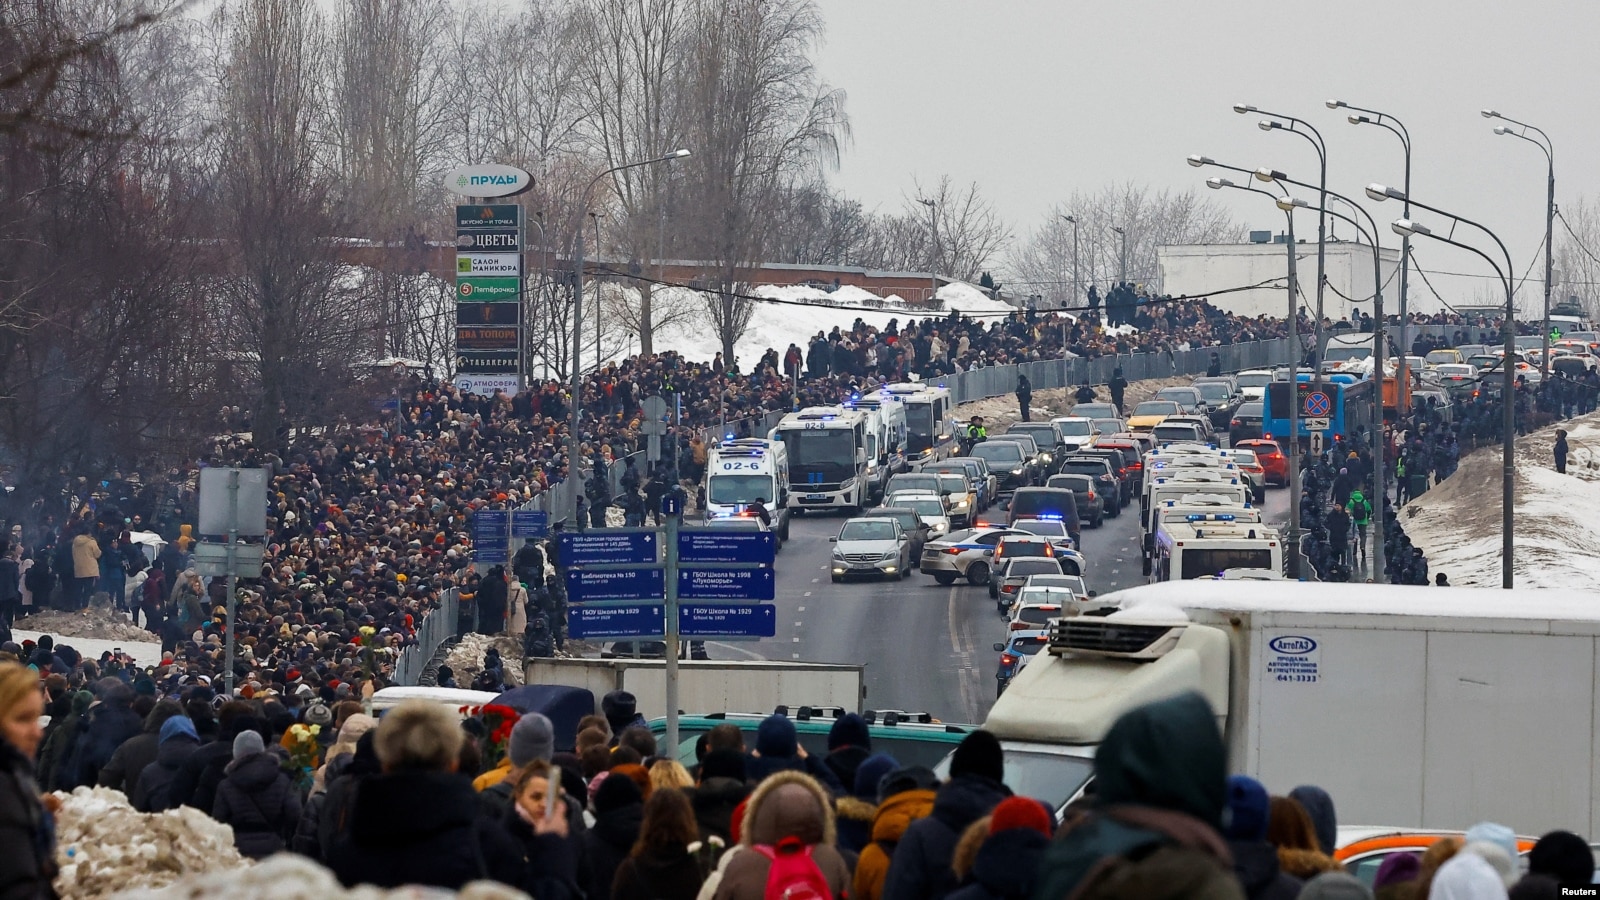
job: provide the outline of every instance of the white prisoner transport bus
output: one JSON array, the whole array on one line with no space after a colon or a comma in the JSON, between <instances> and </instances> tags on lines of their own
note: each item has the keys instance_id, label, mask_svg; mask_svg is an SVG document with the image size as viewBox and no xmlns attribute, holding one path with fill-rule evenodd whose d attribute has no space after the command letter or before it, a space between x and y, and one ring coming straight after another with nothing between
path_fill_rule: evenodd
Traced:
<instances>
[{"instance_id":1,"label":"white prisoner transport bus","mask_svg":"<svg viewBox=\"0 0 1600 900\"><path fill-rule=\"evenodd\" d=\"M1339 584L1204 580L1143 586L1098 597L1120 608L1108 617L1081 616L1053 622L1049 645L1010 683L983 723L1005 747L1006 783L1018 793L1063 805L1080 794L1092 775L1094 751L1115 719L1132 708L1191 690L1208 700L1227 746L1230 772L1253 776L1278 792L1300 784L1319 784L1334 798L1341 822L1400 828L1463 830L1483 820L1512 824L1518 833L1536 835L1560 828L1587 835L1600 832L1600 733L1594 715L1600 700L1600 595L1566 588L1502 590Z\"/></svg>"},{"instance_id":2,"label":"white prisoner transport bus","mask_svg":"<svg viewBox=\"0 0 1600 900\"><path fill-rule=\"evenodd\" d=\"M889 478L906 470L905 452L907 433L905 408L899 397L885 389L880 391L854 395L843 404L846 408L864 410L867 414L866 434L867 440L867 475L869 482L869 502L879 502Z\"/></svg>"},{"instance_id":3,"label":"white prisoner transport bus","mask_svg":"<svg viewBox=\"0 0 1600 900\"><path fill-rule=\"evenodd\" d=\"M948 388L919 382L890 384L887 390L904 404L907 424L906 456L909 463L916 466L950 457L957 443L957 430L951 419L955 404Z\"/></svg>"},{"instance_id":4,"label":"white prisoner transport bus","mask_svg":"<svg viewBox=\"0 0 1600 900\"><path fill-rule=\"evenodd\" d=\"M1229 570L1262 570L1280 573L1283 569L1283 547L1279 532L1260 522L1255 510L1223 511L1211 512L1162 510L1154 539L1153 581L1190 580L1219 577Z\"/></svg>"},{"instance_id":5,"label":"white prisoner transport bus","mask_svg":"<svg viewBox=\"0 0 1600 900\"><path fill-rule=\"evenodd\" d=\"M866 412L837 406L808 408L785 415L768 438L782 443L786 451L789 469L788 508L792 510L819 509L842 509L853 513L868 504Z\"/></svg>"},{"instance_id":6,"label":"white prisoner transport bus","mask_svg":"<svg viewBox=\"0 0 1600 900\"><path fill-rule=\"evenodd\" d=\"M790 514L788 508L790 474L786 447L783 442L754 438L726 440L708 451L706 470L706 517L710 520L739 516L758 498L763 501L772 517L772 528L780 541L787 540Z\"/></svg>"}]
</instances>

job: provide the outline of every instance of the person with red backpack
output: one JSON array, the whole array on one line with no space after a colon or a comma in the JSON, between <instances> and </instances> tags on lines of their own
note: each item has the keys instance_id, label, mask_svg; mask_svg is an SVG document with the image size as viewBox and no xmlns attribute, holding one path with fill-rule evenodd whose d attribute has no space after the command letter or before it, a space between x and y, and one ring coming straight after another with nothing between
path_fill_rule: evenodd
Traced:
<instances>
[{"instance_id":1,"label":"person with red backpack","mask_svg":"<svg viewBox=\"0 0 1600 900\"><path fill-rule=\"evenodd\" d=\"M740 830L740 844L721 870L712 900L843 900L848 894L851 882L850 866L835 848L835 822L829 794L814 777L788 769L766 777L750 796Z\"/></svg>"}]
</instances>

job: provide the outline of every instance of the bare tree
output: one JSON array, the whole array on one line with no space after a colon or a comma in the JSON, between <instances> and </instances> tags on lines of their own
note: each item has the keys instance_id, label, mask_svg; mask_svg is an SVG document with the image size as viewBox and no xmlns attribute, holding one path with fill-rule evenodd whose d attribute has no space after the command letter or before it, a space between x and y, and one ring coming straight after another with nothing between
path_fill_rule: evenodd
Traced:
<instances>
[{"instance_id":1,"label":"bare tree","mask_svg":"<svg viewBox=\"0 0 1600 900\"><path fill-rule=\"evenodd\" d=\"M1556 280L1552 293L1552 303L1574 297L1590 318L1600 316L1600 207L1583 197L1561 204L1560 216L1555 225L1555 256Z\"/></svg>"},{"instance_id":2,"label":"bare tree","mask_svg":"<svg viewBox=\"0 0 1600 900\"><path fill-rule=\"evenodd\" d=\"M1157 248L1163 245L1232 242L1242 238L1242 230L1219 203L1192 190L1179 193L1126 183L1108 185L1093 193L1074 193L1069 200L1052 208L1010 261L1012 283L1024 292L1040 294L1054 305L1083 306L1083 296L1073 296L1074 286L1086 292L1090 285L1099 285L1102 293L1121 273L1123 237L1112 229L1119 226L1127 232L1127 276L1132 283L1153 283L1158 276ZM1078 219L1078 269L1074 272L1074 226L1062 217L1070 215Z\"/></svg>"},{"instance_id":3,"label":"bare tree","mask_svg":"<svg viewBox=\"0 0 1600 900\"><path fill-rule=\"evenodd\" d=\"M748 325L754 307L740 296L749 293L749 272L765 258L776 214L789 191L823 166L837 163L840 144L849 135L842 94L821 83L810 58L824 26L819 12L811 0L695 0L696 37L684 63L686 108L693 111L688 131L695 156L688 160L688 183L698 215L689 230L712 282L707 302L708 319L723 348L724 359L733 361L733 347Z\"/></svg>"},{"instance_id":4,"label":"bare tree","mask_svg":"<svg viewBox=\"0 0 1600 900\"><path fill-rule=\"evenodd\" d=\"M907 200L902 218L924 222L928 228L933 252L931 258L934 272L958 280L972 282L990 266L992 261L1009 243L1012 233L987 200L981 197L976 182L964 188L955 188L946 174L928 189L916 182L913 197Z\"/></svg>"},{"instance_id":5,"label":"bare tree","mask_svg":"<svg viewBox=\"0 0 1600 900\"><path fill-rule=\"evenodd\" d=\"M821 181L790 190L781 208L768 254L768 261L833 266L858 265L877 265L868 258L868 245L872 222L860 203L832 191Z\"/></svg>"}]
</instances>

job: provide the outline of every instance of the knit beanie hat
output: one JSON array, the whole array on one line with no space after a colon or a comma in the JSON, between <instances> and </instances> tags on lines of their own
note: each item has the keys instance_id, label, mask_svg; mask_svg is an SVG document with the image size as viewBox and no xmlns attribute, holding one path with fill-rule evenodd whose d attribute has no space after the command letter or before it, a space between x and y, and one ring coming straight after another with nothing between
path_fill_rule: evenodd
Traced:
<instances>
[{"instance_id":1,"label":"knit beanie hat","mask_svg":"<svg viewBox=\"0 0 1600 900\"><path fill-rule=\"evenodd\" d=\"M612 773L612 777L607 777L596 792L593 801L596 814L600 815L630 805L643 803L643 795L637 784L629 777Z\"/></svg>"},{"instance_id":2,"label":"knit beanie hat","mask_svg":"<svg viewBox=\"0 0 1600 900\"><path fill-rule=\"evenodd\" d=\"M1568 831L1553 831L1540 838L1528 854L1528 868L1531 873L1547 875L1553 878L1562 886L1572 887L1587 886L1591 883L1595 866L1594 854L1587 842L1581 837Z\"/></svg>"},{"instance_id":3,"label":"knit beanie hat","mask_svg":"<svg viewBox=\"0 0 1600 900\"><path fill-rule=\"evenodd\" d=\"M797 739L795 726L786 716L772 715L762 721L757 728L756 750L763 758L787 758L797 755Z\"/></svg>"},{"instance_id":4,"label":"knit beanie hat","mask_svg":"<svg viewBox=\"0 0 1600 900\"><path fill-rule=\"evenodd\" d=\"M868 802L875 802L878 795L878 786L882 778L899 768L898 762L893 757L879 752L863 760L856 770L852 793L857 797Z\"/></svg>"},{"instance_id":5,"label":"knit beanie hat","mask_svg":"<svg viewBox=\"0 0 1600 900\"><path fill-rule=\"evenodd\" d=\"M992 835L1003 831L1022 828L1034 830L1048 838L1052 832L1053 817L1039 802L1029 798L1014 796L1005 799L995 807L991 815L989 833Z\"/></svg>"},{"instance_id":6,"label":"knit beanie hat","mask_svg":"<svg viewBox=\"0 0 1600 900\"><path fill-rule=\"evenodd\" d=\"M262 736L254 730L246 730L239 733L234 739L232 757L236 760L255 754L264 752L265 748Z\"/></svg>"},{"instance_id":7,"label":"knit beanie hat","mask_svg":"<svg viewBox=\"0 0 1600 900\"><path fill-rule=\"evenodd\" d=\"M1465 843L1485 842L1497 845L1506 852L1507 857L1514 861L1518 859L1519 854L1515 832L1507 826L1485 821L1472 826L1465 834Z\"/></svg>"},{"instance_id":8,"label":"knit beanie hat","mask_svg":"<svg viewBox=\"0 0 1600 900\"><path fill-rule=\"evenodd\" d=\"M549 761L554 753L554 735L552 722L545 716L535 711L522 715L513 727L510 736L508 754L513 767L523 767L536 760Z\"/></svg>"},{"instance_id":9,"label":"knit beanie hat","mask_svg":"<svg viewBox=\"0 0 1600 900\"><path fill-rule=\"evenodd\" d=\"M827 743L827 747L830 752L846 746L856 747L867 750L871 750L871 738L867 722L857 713L848 713L835 721L829 732Z\"/></svg>"},{"instance_id":10,"label":"knit beanie hat","mask_svg":"<svg viewBox=\"0 0 1600 900\"><path fill-rule=\"evenodd\" d=\"M700 763L700 777L702 781L719 777L742 781L746 780L746 772L743 754L727 748L710 751Z\"/></svg>"},{"instance_id":11,"label":"knit beanie hat","mask_svg":"<svg viewBox=\"0 0 1600 900\"><path fill-rule=\"evenodd\" d=\"M967 775L975 775L987 778L997 783L1004 782L1004 756L999 741L992 733L980 729L971 733L964 738L953 753L949 770L951 779Z\"/></svg>"},{"instance_id":12,"label":"knit beanie hat","mask_svg":"<svg viewBox=\"0 0 1600 900\"><path fill-rule=\"evenodd\" d=\"M198 742L198 736L192 720L182 714L167 719L163 722L159 733L158 744L165 744L169 739L180 736L185 736Z\"/></svg>"},{"instance_id":13,"label":"knit beanie hat","mask_svg":"<svg viewBox=\"0 0 1600 900\"><path fill-rule=\"evenodd\" d=\"M1306 883L1299 893L1300 900L1373 900L1374 894L1360 880L1342 871L1328 871L1320 874Z\"/></svg>"},{"instance_id":14,"label":"knit beanie hat","mask_svg":"<svg viewBox=\"0 0 1600 900\"><path fill-rule=\"evenodd\" d=\"M1387 886L1415 881L1419 877L1421 868L1420 855L1415 852L1392 853L1386 857L1376 873L1372 887L1375 892Z\"/></svg>"},{"instance_id":15,"label":"knit beanie hat","mask_svg":"<svg viewBox=\"0 0 1600 900\"><path fill-rule=\"evenodd\" d=\"M1236 775L1228 778L1226 801L1227 824L1224 830L1224 836L1231 839L1250 841L1265 840L1269 822L1269 794L1260 782L1248 776Z\"/></svg>"}]
</instances>

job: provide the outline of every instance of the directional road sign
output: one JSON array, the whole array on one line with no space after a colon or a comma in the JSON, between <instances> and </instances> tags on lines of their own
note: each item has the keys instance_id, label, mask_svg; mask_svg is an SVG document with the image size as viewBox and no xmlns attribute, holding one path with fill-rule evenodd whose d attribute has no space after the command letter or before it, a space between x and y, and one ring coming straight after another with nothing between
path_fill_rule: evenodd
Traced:
<instances>
[{"instance_id":1,"label":"directional road sign","mask_svg":"<svg viewBox=\"0 0 1600 900\"><path fill-rule=\"evenodd\" d=\"M471 525L475 561L488 564L500 564L508 561L507 544L509 537L509 510L480 510L474 513Z\"/></svg>"},{"instance_id":2,"label":"directional road sign","mask_svg":"<svg viewBox=\"0 0 1600 900\"><path fill-rule=\"evenodd\" d=\"M511 537L516 538L545 538L548 532L549 513L542 510L514 510L511 516Z\"/></svg>"},{"instance_id":3,"label":"directional road sign","mask_svg":"<svg viewBox=\"0 0 1600 900\"><path fill-rule=\"evenodd\" d=\"M1320 391L1314 391L1305 395L1303 407L1303 414L1308 417L1327 417L1331 410L1331 400L1327 393Z\"/></svg>"},{"instance_id":4,"label":"directional road sign","mask_svg":"<svg viewBox=\"0 0 1600 900\"><path fill-rule=\"evenodd\" d=\"M775 579L773 570L769 568L741 569L682 568L678 572L678 585L679 597L685 600L705 600L750 601L773 600L775 596Z\"/></svg>"},{"instance_id":5,"label":"directional road sign","mask_svg":"<svg viewBox=\"0 0 1600 900\"><path fill-rule=\"evenodd\" d=\"M1320 455L1324 449L1324 433L1320 431L1315 431L1310 434L1309 447L1310 445L1310 451L1314 455Z\"/></svg>"},{"instance_id":6,"label":"directional road sign","mask_svg":"<svg viewBox=\"0 0 1600 900\"><path fill-rule=\"evenodd\" d=\"M565 574L568 601L574 604L596 601L662 600L665 596L665 584L664 569L660 567L620 570L568 569Z\"/></svg>"},{"instance_id":7,"label":"directional road sign","mask_svg":"<svg viewBox=\"0 0 1600 900\"><path fill-rule=\"evenodd\" d=\"M770 565L774 563L776 548L775 535L768 531L721 529L711 527L681 530L678 536L679 561L683 564L708 563L745 563Z\"/></svg>"},{"instance_id":8,"label":"directional road sign","mask_svg":"<svg viewBox=\"0 0 1600 900\"><path fill-rule=\"evenodd\" d=\"M772 604L743 605L701 604L683 604L679 608L680 634L686 638L750 639L775 636L776 624L776 607Z\"/></svg>"},{"instance_id":9,"label":"directional road sign","mask_svg":"<svg viewBox=\"0 0 1600 900\"><path fill-rule=\"evenodd\" d=\"M644 604L635 606L597 607L572 606L567 609L567 624L569 635L575 638L602 640L615 639L664 639L665 609L662 604Z\"/></svg>"},{"instance_id":10,"label":"directional road sign","mask_svg":"<svg viewBox=\"0 0 1600 900\"><path fill-rule=\"evenodd\" d=\"M1330 419L1326 417L1309 417L1304 420L1304 426L1308 431L1315 432L1321 432L1330 430Z\"/></svg>"},{"instance_id":11,"label":"directional road sign","mask_svg":"<svg viewBox=\"0 0 1600 900\"><path fill-rule=\"evenodd\" d=\"M560 562L567 567L626 564L656 563L658 559L658 540L654 531L613 529L598 529L579 533L566 532L560 536Z\"/></svg>"}]
</instances>

